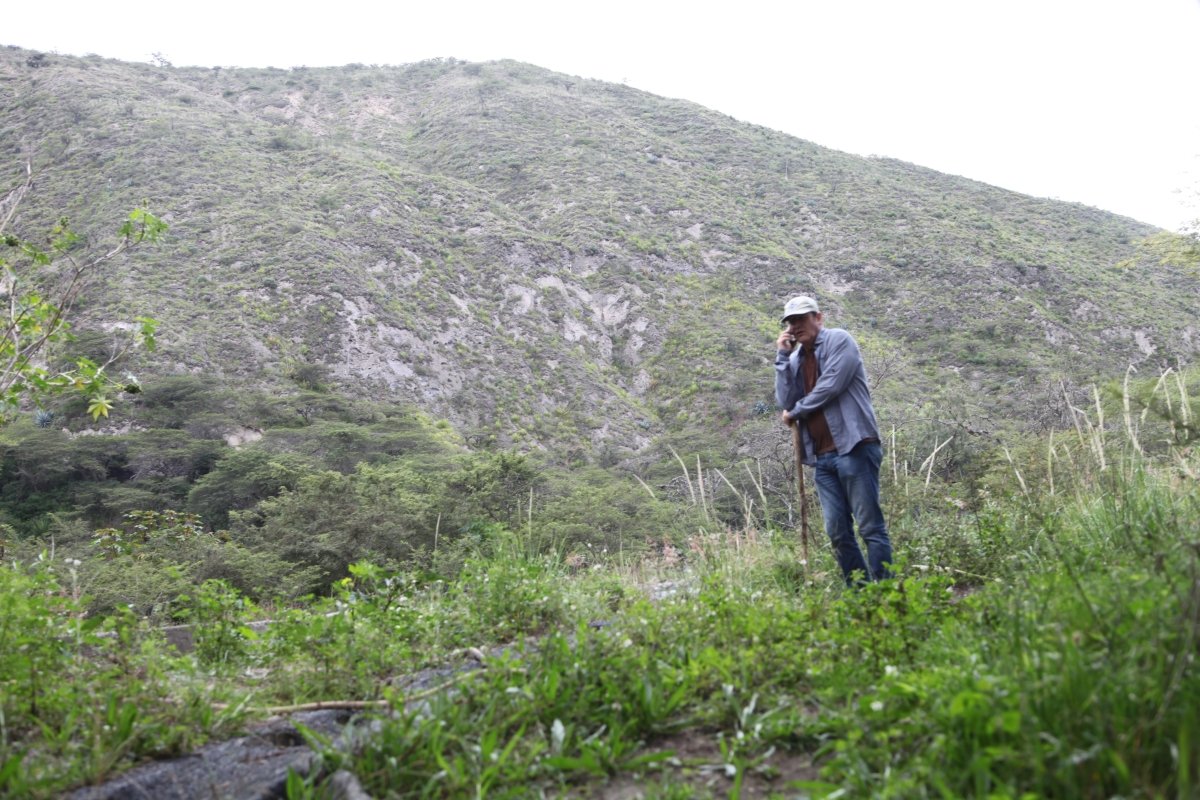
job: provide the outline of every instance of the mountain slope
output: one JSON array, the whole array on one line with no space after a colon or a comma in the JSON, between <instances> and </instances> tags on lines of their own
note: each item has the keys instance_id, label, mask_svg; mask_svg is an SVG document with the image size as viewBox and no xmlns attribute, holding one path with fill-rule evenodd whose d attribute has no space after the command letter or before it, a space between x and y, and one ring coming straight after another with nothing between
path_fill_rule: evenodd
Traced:
<instances>
[{"instance_id":1,"label":"mountain slope","mask_svg":"<svg viewBox=\"0 0 1200 800\"><path fill-rule=\"evenodd\" d=\"M162 348L143 373L200 371L228 380L286 388L299 367L318 365L347 393L410 400L459 424L472 440L547 446L580 458L644 448L657 434L719 433L759 425L755 404L771 403L769 367L778 306L793 292L814 292L834 324L851 328L865 347L883 405L899 410L948 399L969 405L960 413L986 425L1001 417L1029 418L1047 387L1120 374L1130 362L1152 366L1194 358L1200 342L1195 315L1200 296L1195 280L1152 266L1117 268L1151 227L1084 206L1040 200L899 162L843 154L686 103L516 63L427 62L399 67L276 70L182 69L36 54L0 48L0 162L9 181L31 152L38 183L18 222L28 236L63 212L94 238L142 201L172 224L169 244L133 255L92 290L86 325L109 325L143 311L163 320Z\"/></svg>"}]
</instances>

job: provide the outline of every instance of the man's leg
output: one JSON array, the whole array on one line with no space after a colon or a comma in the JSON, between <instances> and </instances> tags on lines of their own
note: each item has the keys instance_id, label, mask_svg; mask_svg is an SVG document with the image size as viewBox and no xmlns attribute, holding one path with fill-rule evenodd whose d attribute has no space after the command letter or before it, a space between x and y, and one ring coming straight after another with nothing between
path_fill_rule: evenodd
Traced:
<instances>
[{"instance_id":1,"label":"man's leg","mask_svg":"<svg viewBox=\"0 0 1200 800\"><path fill-rule=\"evenodd\" d=\"M891 544L880 503L879 473L882 456L882 449L880 443L864 443L856 446L849 454L839 457L839 475L845 493L849 500L850 511L858 527L858 533L866 544L871 579L878 580L892 577L889 567L892 560Z\"/></svg>"},{"instance_id":2,"label":"man's leg","mask_svg":"<svg viewBox=\"0 0 1200 800\"><path fill-rule=\"evenodd\" d=\"M855 572L860 573L862 578L869 578L868 568L854 534L853 525L851 499L845 492L838 468L839 457L835 452L818 457L814 472L818 495L822 508L826 532L831 541L838 563L841 568L847 585L853 585Z\"/></svg>"}]
</instances>

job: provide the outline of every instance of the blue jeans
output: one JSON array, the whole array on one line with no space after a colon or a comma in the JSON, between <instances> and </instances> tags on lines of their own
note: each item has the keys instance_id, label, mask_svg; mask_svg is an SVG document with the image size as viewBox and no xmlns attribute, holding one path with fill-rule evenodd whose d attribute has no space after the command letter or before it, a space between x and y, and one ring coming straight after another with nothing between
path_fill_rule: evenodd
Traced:
<instances>
[{"instance_id":1,"label":"blue jeans","mask_svg":"<svg viewBox=\"0 0 1200 800\"><path fill-rule=\"evenodd\" d=\"M815 468L815 481L823 512L826 531L831 540L837 561L843 572L847 585L855 583L855 572L859 573L858 579L877 580L891 577L889 566L892 559L892 550L880 503L879 476L883 450L880 443L861 442L845 456L834 452L818 456ZM867 557L865 561L854 532L854 522L858 523L858 532L867 546Z\"/></svg>"}]
</instances>

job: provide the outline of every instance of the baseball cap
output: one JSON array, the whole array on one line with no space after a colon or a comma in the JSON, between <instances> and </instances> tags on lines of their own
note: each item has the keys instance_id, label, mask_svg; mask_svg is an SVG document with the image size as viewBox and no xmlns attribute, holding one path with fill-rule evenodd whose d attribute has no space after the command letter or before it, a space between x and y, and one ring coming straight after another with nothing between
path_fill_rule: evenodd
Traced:
<instances>
[{"instance_id":1,"label":"baseball cap","mask_svg":"<svg viewBox=\"0 0 1200 800\"><path fill-rule=\"evenodd\" d=\"M819 312L819 308L815 299L807 296L797 296L790 299L786 302L783 314L781 318L781 323L786 323L787 317L815 312Z\"/></svg>"}]
</instances>

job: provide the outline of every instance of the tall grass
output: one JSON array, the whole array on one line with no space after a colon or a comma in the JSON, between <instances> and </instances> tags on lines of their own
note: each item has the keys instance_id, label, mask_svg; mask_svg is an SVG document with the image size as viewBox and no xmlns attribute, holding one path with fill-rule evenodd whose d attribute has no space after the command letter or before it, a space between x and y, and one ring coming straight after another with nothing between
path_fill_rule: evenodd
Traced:
<instances>
[{"instance_id":1,"label":"tall grass","mask_svg":"<svg viewBox=\"0 0 1200 800\"><path fill-rule=\"evenodd\" d=\"M1037 509L1038 535L1028 540L1027 569L1006 571L1004 580L987 586L963 602L964 611L924 644L915 668L879 681L830 730L837 736L825 774L860 796L925 797L1193 797L1198 789L1196 723L1200 709L1200 677L1195 664L1200 607L1197 555L1200 512L1194 496L1143 466L1125 474L1114 471L1107 484L1068 508Z\"/></svg>"},{"instance_id":2,"label":"tall grass","mask_svg":"<svg viewBox=\"0 0 1200 800\"><path fill-rule=\"evenodd\" d=\"M925 643L912 669L890 672L832 719L824 776L848 795L881 797L1195 797L1200 791L1196 730L1200 712L1200 675L1195 664L1200 633L1200 501L1194 479L1194 454L1173 448L1152 459L1138 441L1126 390L1120 429L1106 425L1098 392L1093 413L1075 409L1075 447L1068 450L1061 437L1048 437L1046 468L1034 483L1006 452L1018 490L1002 503L991 503L980 512L980 532L1003 544L1005 555L988 570L994 580L961 602L962 610ZM1068 473L1055 463L1055 452L1071 466Z\"/></svg>"}]
</instances>

